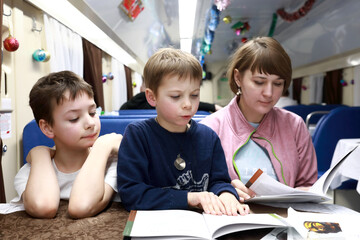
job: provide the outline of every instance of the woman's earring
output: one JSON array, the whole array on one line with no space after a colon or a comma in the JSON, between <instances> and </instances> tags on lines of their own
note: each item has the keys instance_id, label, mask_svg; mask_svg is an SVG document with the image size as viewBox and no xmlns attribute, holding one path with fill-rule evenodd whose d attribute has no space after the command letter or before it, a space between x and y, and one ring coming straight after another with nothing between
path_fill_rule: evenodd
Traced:
<instances>
[{"instance_id":1,"label":"woman's earring","mask_svg":"<svg viewBox=\"0 0 360 240\"><path fill-rule=\"evenodd\" d=\"M237 91L236 95L238 95L238 96L242 94L241 89L242 88L238 87L238 91Z\"/></svg>"}]
</instances>

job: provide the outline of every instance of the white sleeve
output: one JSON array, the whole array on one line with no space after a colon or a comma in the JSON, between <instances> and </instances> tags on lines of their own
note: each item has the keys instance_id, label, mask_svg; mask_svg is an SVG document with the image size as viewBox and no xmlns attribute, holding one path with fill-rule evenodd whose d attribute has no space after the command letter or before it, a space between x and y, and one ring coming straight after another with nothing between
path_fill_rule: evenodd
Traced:
<instances>
[{"instance_id":1,"label":"white sleeve","mask_svg":"<svg viewBox=\"0 0 360 240\"><path fill-rule=\"evenodd\" d=\"M15 177L14 182L14 186L18 196L11 200L11 203L22 203L22 195L25 190L28 180L30 172L30 169L31 167L29 163L26 163L18 172Z\"/></svg>"},{"instance_id":2,"label":"white sleeve","mask_svg":"<svg viewBox=\"0 0 360 240\"><path fill-rule=\"evenodd\" d=\"M116 201L120 201L119 194L118 196L117 181L117 157L110 157L107 163L105 175L105 183L112 187L116 194L115 198L112 200Z\"/></svg>"}]
</instances>

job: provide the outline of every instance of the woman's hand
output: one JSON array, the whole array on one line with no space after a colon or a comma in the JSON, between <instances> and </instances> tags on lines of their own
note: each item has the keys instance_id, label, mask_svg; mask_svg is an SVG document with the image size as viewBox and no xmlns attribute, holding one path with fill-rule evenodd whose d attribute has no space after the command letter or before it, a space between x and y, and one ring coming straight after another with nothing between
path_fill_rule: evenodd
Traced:
<instances>
[{"instance_id":1,"label":"woman's hand","mask_svg":"<svg viewBox=\"0 0 360 240\"><path fill-rule=\"evenodd\" d=\"M301 190L305 191L309 191L310 187L297 187L295 188Z\"/></svg>"},{"instance_id":2,"label":"woman's hand","mask_svg":"<svg viewBox=\"0 0 360 240\"><path fill-rule=\"evenodd\" d=\"M255 196L255 193L244 185L239 179L233 179L231 183L232 185L236 190L239 196L239 201L242 202Z\"/></svg>"}]
</instances>

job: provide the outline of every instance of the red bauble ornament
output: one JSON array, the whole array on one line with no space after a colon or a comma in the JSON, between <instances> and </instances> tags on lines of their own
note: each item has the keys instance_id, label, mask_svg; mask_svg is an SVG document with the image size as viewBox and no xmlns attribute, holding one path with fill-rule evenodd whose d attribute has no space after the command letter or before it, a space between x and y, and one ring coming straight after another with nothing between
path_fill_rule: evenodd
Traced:
<instances>
[{"instance_id":1,"label":"red bauble ornament","mask_svg":"<svg viewBox=\"0 0 360 240\"><path fill-rule=\"evenodd\" d=\"M19 44L18 40L10 35L3 41L4 48L8 51L12 52L17 50L19 48Z\"/></svg>"}]
</instances>

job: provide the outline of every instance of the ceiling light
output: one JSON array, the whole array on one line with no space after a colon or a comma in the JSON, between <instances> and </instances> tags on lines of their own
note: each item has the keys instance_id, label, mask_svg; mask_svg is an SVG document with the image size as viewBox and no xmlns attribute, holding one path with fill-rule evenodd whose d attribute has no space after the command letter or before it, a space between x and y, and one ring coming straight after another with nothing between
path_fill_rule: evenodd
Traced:
<instances>
[{"instance_id":1,"label":"ceiling light","mask_svg":"<svg viewBox=\"0 0 360 240\"><path fill-rule=\"evenodd\" d=\"M190 38L191 39L185 38L181 39L180 40L180 49L183 51L191 53L192 45L192 39Z\"/></svg>"},{"instance_id":2,"label":"ceiling light","mask_svg":"<svg viewBox=\"0 0 360 240\"><path fill-rule=\"evenodd\" d=\"M191 52L192 41L194 29L195 17L197 4L197 0L178 0L179 6L179 26L180 44L180 48L185 51ZM190 49L189 51L189 47L190 45Z\"/></svg>"}]
</instances>

